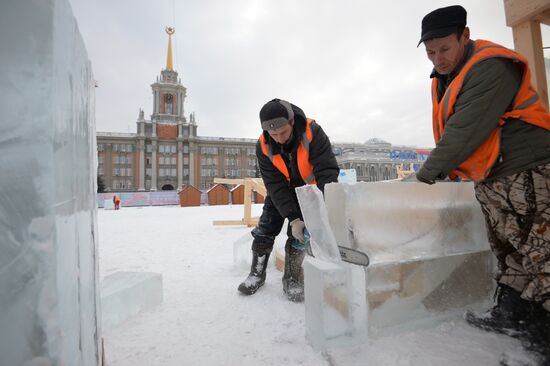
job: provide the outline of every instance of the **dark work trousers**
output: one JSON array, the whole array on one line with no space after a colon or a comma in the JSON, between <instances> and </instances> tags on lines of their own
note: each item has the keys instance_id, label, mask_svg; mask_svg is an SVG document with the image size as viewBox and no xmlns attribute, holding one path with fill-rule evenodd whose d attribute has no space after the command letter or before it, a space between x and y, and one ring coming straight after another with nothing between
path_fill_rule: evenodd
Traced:
<instances>
[{"instance_id":1,"label":"dark work trousers","mask_svg":"<svg viewBox=\"0 0 550 366\"><path fill-rule=\"evenodd\" d=\"M262 214L259 219L257 226L253 229L251 233L254 238L252 245L252 251L259 253L261 255L272 250L276 236L279 235L284 224L285 218L281 216L274 204L269 195L268 194L265 198ZM291 228L288 224L287 234L288 238L287 242L292 241Z\"/></svg>"}]
</instances>

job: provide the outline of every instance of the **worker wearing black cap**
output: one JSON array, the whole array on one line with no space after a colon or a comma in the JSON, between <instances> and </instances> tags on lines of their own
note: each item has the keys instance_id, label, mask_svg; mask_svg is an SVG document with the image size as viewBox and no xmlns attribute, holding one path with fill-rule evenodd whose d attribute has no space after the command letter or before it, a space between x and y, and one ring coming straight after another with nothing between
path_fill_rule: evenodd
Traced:
<instances>
[{"instance_id":1,"label":"worker wearing black cap","mask_svg":"<svg viewBox=\"0 0 550 366\"><path fill-rule=\"evenodd\" d=\"M329 139L320 126L313 120L306 117L302 109L284 100L274 99L264 105L260 112L260 121L263 132L257 143L256 152L261 175L267 190L262 214L257 225L252 232L254 239L252 245L252 264L250 273L244 282L239 285L238 290L245 295L252 295L265 283L267 263L274 244L275 237L279 234L286 218L289 222L285 249L285 266L283 278L283 290L290 301L301 302L304 298L304 289L302 264L305 252L304 235L305 226L295 192L295 188L307 184L316 184L322 191L325 184L338 181L339 169Z\"/></svg>"},{"instance_id":2,"label":"worker wearing black cap","mask_svg":"<svg viewBox=\"0 0 550 366\"><path fill-rule=\"evenodd\" d=\"M499 333L514 334L525 342L530 350L550 354L550 252L550 116L531 84L529 67L526 59L517 53L494 43L482 40L470 41L470 31L466 24L467 12L462 6L451 6L434 10L423 18L420 43L424 43L428 58L433 63L432 82L433 131L436 145L416 176L419 181L430 184L447 177L473 181L477 198L485 215L490 245L498 261L497 285L498 289L497 304L482 317L468 312L465 319L474 326Z\"/></svg>"}]
</instances>

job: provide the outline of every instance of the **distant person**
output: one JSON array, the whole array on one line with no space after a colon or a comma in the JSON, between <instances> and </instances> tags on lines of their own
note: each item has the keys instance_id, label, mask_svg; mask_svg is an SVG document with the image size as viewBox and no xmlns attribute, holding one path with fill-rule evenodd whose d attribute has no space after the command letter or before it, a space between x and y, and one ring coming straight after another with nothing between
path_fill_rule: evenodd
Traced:
<instances>
[{"instance_id":1,"label":"distant person","mask_svg":"<svg viewBox=\"0 0 550 366\"><path fill-rule=\"evenodd\" d=\"M486 313L479 316L468 311L465 318L469 324L490 331L514 335L523 340L529 349L550 353L550 116L532 86L527 59L511 50L486 40L470 40L470 32L466 24L466 10L460 6L451 6L434 10L423 18L420 43L424 43L428 58L435 65L432 74L433 130L436 145L416 176L419 181L430 184L447 177L473 181L477 198L485 215L489 241L498 262L496 305Z\"/></svg>"},{"instance_id":2,"label":"distant person","mask_svg":"<svg viewBox=\"0 0 550 366\"><path fill-rule=\"evenodd\" d=\"M119 210L120 206L120 197L118 195L114 195L113 198L114 208L115 210Z\"/></svg>"},{"instance_id":3,"label":"distant person","mask_svg":"<svg viewBox=\"0 0 550 366\"><path fill-rule=\"evenodd\" d=\"M239 285L238 290L245 295L253 295L265 282L268 260L274 244L275 238L280 232L286 218L289 222L287 233L288 237L285 247L285 268L283 278L283 290L290 301L301 302L304 298L304 289L302 264L305 252L304 235L305 226L295 192L295 188L307 184L316 184L322 191L325 184L337 181L339 170L329 139L322 129L314 120L307 118L302 109L284 100L274 99L264 105L260 112L260 119L263 132L256 145L256 153L262 178L267 190L262 214L257 225L252 231L254 239L252 245L252 264L250 273L244 282Z\"/></svg>"}]
</instances>

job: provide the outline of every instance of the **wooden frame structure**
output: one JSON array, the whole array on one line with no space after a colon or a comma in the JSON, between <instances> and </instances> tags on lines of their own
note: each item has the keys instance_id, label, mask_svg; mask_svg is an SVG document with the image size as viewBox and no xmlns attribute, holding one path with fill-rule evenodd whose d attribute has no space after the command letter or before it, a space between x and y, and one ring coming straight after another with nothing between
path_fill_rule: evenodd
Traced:
<instances>
[{"instance_id":1,"label":"wooden frame structure","mask_svg":"<svg viewBox=\"0 0 550 366\"><path fill-rule=\"evenodd\" d=\"M507 26L512 27L513 33L515 51L523 55L528 59L532 75L532 82L544 106L548 109L548 95L546 71L544 59L542 37L540 24L550 25L550 0L504 0L504 4Z\"/></svg>"},{"instance_id":2,"label":"wooden frame structure","mask_svg":"<svg viewBox=\"0 0 550 366\"><path fill-rule=\"evenodd\" d=\"M265 197L266 195L266 189L261 178L250 178L236 179L218 178L214 178L214 183L229 184L233 185L242 184L244 187L244 212L243 219L239 220L214 220L212 225L245 225L249 227L255 226L258 221L258 217L251 217L252 191L256 192Z\"/></svg>"}]
</instances>

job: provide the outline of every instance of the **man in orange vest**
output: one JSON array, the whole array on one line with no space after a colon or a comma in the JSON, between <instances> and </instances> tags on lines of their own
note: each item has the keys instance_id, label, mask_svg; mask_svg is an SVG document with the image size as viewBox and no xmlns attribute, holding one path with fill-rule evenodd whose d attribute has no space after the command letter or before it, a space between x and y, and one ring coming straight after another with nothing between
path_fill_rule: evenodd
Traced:
<instances>
[{"instance_id":1,"label":"man in orange vest","mask_svg":"<svg viewBox=\"0 0 550 366\"><path fill-rule=\"evenodd\" d=\"M114 195L113 197L113 201L115 210L118 210L120 207L120 199L118 195Z\"/></svg>"},{"instance_id":2,"label":"man in orange vest","mask_svg":"<svg viewBox=\"0 0 550 366\"><path fill-rule=\"evenodd\" d=\"M434 10L423 18L420 43L424 43L428 58L433 64L432 78L433 128L436 146L416 176L419 181L430 184L447 177L474 181L475 193L485 216L490 244L498 262L496 306L481 316L468 312L465 319L472 325L490 331L515 335L526 343L530 349L549 352L550 336L550 116L540 100L531 83L527 60L521 55L494 43L482 40L469 40L470 31L466 24L466 10L459 5Z\"/></svg>"},{"instance_id":3,"label":"man in orange vest","mask_svg":"<svg viewBox=\"0 0 550 366\"><path fill-rule=\"evenodd\" d=\"M339 169L329 139L320 126L313 120L306 117L302 109L286 101L279 99L273 99L261 108L260 117L263 132L257 143L256 152L260 171L267 191L261 216L258 224L252 231L253 238L252 251L253 256L251 270L245 281L239 285L238 290L245 295L252 295L265 283L267 263L276 237L280 232L286 218L289 223L287 232L288 238L285 247L285 268L283 278L283 290L290 301L301 302L304 298L303 272L302 265L305 253L304 236L305 226L295 192L295 188L307 184L316 184L322 191L325 184L338 181Z\"/></svg>"}]
</instances>

